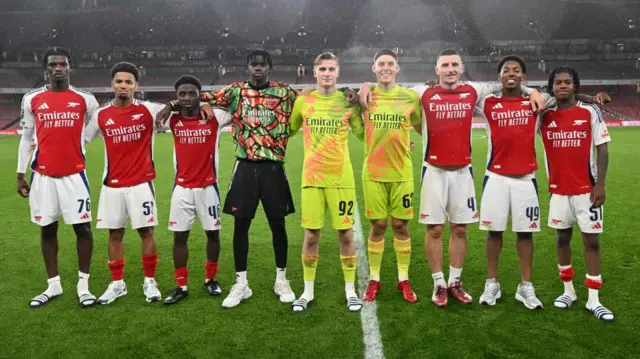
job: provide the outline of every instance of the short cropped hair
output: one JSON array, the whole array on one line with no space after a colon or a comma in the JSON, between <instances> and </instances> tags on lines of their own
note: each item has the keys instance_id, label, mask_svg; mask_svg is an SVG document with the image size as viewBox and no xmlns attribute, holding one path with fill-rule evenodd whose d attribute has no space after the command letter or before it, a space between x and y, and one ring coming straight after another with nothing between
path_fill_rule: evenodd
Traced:
<instances>
[{"instance_id":1,"label":"short cropped hair","mask_svg":"<svg viewBox=\"0 0 640 359\"><path fill-rule=\"evenodd\" d=\"M324 52L316 57L314 61L314 66L316 66L320 64L323 60L334 60L339 66L339 59L337 56L330 52Z\"/></svg>"},{"instance_id":2,"label":"short cropped hair","mask_svg":"<svg viewBox=\"0 0 640 359\"><path fill-rule=\"evenodd\" d=\"M200 92L202 89L201 83L197 77L189 75L184 75L177 79L174 85L174 89L177 91L180 86L184 84L190 84L195 86Z\"/></svg>"},{"instance_id":3,"label":"short cropped hair","mask_svg":"<svg viewBox=\"0 0 640 359\"><path fill-rule=\"evenodd\" d=\"M111 72L111 79L112 77L112 80L116 73L121 72L129 73L133 75L137 83L139 80L139 72L137 67L135 64L128 62L119 62L112 67Z\"/></svg>"},{"instance_id":4,"label":"short cropped hair","mask_svg":"<svg viewBox=\"0 0 640 359\"><path fill-rule=\"evenodd\" d=\"M504 57L500 60L500 61L497 68L498 73L501 73L503 67L505 63L509 61L513 61L518 62L522 70L523 74L527 74L527 67L525 61L520 57L516 55L509 55Z\"/></svg>"},{"instance_id":5,"label":"short cropped hair","mask_svg":"<svg viewBox=\"0 0 640 359\"><path fill-rule=\"evenodd\" d=\"M383 48L376 52L376 53L374 56L374 63L376 62L379 57L386 55L393 57L397 62L398 58L398 55L392 50L388 48Z\"/></svg>"},{"instance_id":6,"label":"short cropped hair","mask_svg":"<svg viewBox=\"0 0 640 359\"><path fill-rule=\"evenodd\" d=\"M51 47L49 48L43 52L42 57L42 62L43 68L46 68L48 64L48 57L51 56L64 56L66 57L68 61L70 66L71 66L72 60L69 50L66 49L62 47Z\"/></svg>"}]
</instances>

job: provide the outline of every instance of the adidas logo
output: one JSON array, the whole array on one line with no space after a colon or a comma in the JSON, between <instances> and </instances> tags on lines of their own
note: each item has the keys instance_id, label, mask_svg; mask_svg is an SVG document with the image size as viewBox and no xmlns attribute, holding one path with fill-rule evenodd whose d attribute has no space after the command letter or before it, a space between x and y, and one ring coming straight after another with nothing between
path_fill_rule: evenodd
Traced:
<instances>
[{"instance_id":1,"label":"adidas logo","mask_svg":"<svg viewBox=\"0 0 640 359\"><path fill-rule=\"evenodd\" d=\"M175 126L176 127L183 127L183 123L180 121L178 121Z\"/></svg>"},{"instance_id":2,"label":"adidas logo","mask_svg":"<svg viewBox=\"0 0 640 359\"><path fill-rule=\"evenodd\" d=\"M592 229L602 229L602 226L600 222L597 222L596 224L592 226Z\"/></svg>"},{"instance_id":3,"label":"adidas logo","mask_svg":"<svg viewBox=\"0 0 640 359\"><path fill-rule=\"evenodd\" d=\"M115 125L115 122L110 118L106 121L105 125Z\"/></svg>"},{"instance_id":4,"label":"adidas logo","mask_svg":"<svg viewBox=\"0 0 640 359\"><path fill-rule=\"evenodd\" d=\"M144 115L142 114L136 114L132 115L131 121L132 120L138 120Z\"/></svg>"},{"instance_id":5,"label":"adidas logo","mask_svg":"<svg viewBox=\"0 0 640 359\"><path fill-rule=\"evenodd\" d=\"M502 109L503 107L501 103L498 103L491 108L493 109Z\"/></svg>"},{"instance_id":6,"label":"adidas logo","mask_svg":"<svg viewBox=\"0 0 640 359\"><path fill-rule=\"evenodd\" d=\"M434 100L442 100L440 96L438 95L440 94L436 94L434 95L429 99Z\"/></svg>"},{"instance_id":7,"label":"adidas logo","mask_svg":"<svg viewBox=\"0 0 640 359\"><path fill-rule=\"evenodd\" d=\"M476 211L473 217L473 219L479 219L479 212Z\"/></svg>"},{"instance_id":8,"label":"adidas logo","mask_svg":"<svg viewBox=\"0 0 640 359\"><path fill-rule=\"evenodd\" d=\"M86 220L84 219L88 219L90 218L88 213L86 213L79 219Z\"/></svg>"},{"instance_id":9,"label":"adidas logo","mask_svg":"<svg viewBox=\"0 0 640 359\"><path fill-rule=\"evenodd\" d=\"M37 108L39 110L44 110L49 109L49 105L48 107L47 103L44 103Z\"/></svg>"},{"instance_id":10,"label":"adidas logo","mask_svg":"<svg viewBox=\"0 0 640 359\"><path fill-rule=\"evenodd\" d=\"M221 221L219 220L217 220L215 224L215 226L221 226Z\"/></svg>"},{"instance_id":11,"label":"adidas logo","mask_svg":"<svg viewBox=\"0 0 640 359\"><path fill-rule=\"evenodd\" d=\"M80 103L74 102L68 102L68 103L67 107L70 108L74 108L80 105Z\"/></svg>"},{"instance_id":12,"label":"adidas logo","mask_svg":"<svg viewBox=\"0 0 640 359\"><path fill-rule=\"evenodd\" d=\"M531 229L537 229L538 227L538 226L536 222L532 222L529 227Z\"/></svg>"},{"instance_id":13,"label":"adidas logo","mask_svg":"<svg viewBox=\"0 0 640 359\"><path fill-rule=\"evenodd\" d=\"M342 224L351 224L351 221L349 217L345 216L342 222Z\"/></svg>"},{"instance_id":14,"label":"adidas logo","mask_svg":"<svg viewBox=\"0 0 640 359\"><path fill-rule=\"evenodd\" d=\"M155 219L156 218L152 217L146 222L149 223L155 223Z\"/></svg>"},{"instance_id":15,"label":"adidas logo","mask_svg":"<svg viewBox=\"0 0 640 359\"><path fill-rule=\"evenodd\" d=\"M556 121L552 121L549 126L549 128L556 128L557 126L558 125L554 122Z\"/></svg>"}]
</instances>

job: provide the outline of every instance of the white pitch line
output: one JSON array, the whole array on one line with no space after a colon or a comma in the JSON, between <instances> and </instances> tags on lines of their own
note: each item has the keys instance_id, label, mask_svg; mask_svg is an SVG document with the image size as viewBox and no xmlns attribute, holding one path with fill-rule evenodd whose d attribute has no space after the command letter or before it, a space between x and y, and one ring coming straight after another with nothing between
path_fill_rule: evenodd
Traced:
<instances>
[{"instance_id":1,"label":"white pitch line","mask_svg":"<svg viewBox=\"0 0 640 359\"><path fill-rule=\"evenodd\" d=\"M381 337L377 315L377 306L375 301L373 302L365 302L360 312L364 346L364 359L384 359L384 350ZM354 238L356 243L357 263L357 274L359 289L361 296L365 292L368 284L369 276L369 269L367 255L367 247L364 238L362 226L357 203L355 206L354 227Z\"/></svg>"}]
</instances>

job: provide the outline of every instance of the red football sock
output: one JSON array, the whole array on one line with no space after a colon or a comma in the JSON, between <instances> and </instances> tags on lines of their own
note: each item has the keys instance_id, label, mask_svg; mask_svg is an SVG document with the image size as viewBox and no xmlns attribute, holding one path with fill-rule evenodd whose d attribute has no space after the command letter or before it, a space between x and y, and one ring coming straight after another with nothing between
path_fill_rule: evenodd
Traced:
<instances>
[{"instance_id":1,"label":"red football sock","mask_svg":"<svg viewBox=\"0 0 640 359\"><path fill-rule=\"evenodd\" d=\"M182 287L186 287L188 283L188 269L187 267L183 267L174 270L174 277L176 281L177 286Z\"/></svg>"},{"instance_id":2,"label":"red football sock","mask_svg":"<svg viewBox=\"0 0 640 359\"><path fill-rule=\"evenodd\" d=\"M112 261L108 262L109 269L111 273L112 279L114 281L123 280L125 262L123 258L120 260Z\"/></svg>"},{"instance_id":3,"label":"red football sock","mask_svg":"<svg viewBox=\"0 0 640 359\"><path fill-rule=\"evenodd\" d=\"M207 260L205 266L206 281L207 280L215 280L218 270L218 262L212 262Z\"/></svg>"},{"instance_id":4,"label":"red football sock","mask_svg":"<svg viewBox=\"0 0 640 359\"><path fill-rule=\"evenodd\" d=\"M143 254L143 264L144 276L147 277L151 278L155 277L155 274L158 262L158 255L156 254Z\"/></svg>"}]
</instances>

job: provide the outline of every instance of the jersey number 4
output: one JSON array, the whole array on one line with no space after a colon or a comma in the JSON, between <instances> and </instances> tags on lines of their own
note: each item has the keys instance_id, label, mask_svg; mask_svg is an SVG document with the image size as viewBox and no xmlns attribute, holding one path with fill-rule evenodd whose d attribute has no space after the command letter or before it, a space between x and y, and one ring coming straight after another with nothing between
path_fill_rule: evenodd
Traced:
<instances>
[{"instance_id":1,"label":"jersey number 4","mask_svg":"<svg viewBox=\"0 0 640 359\"><path fill-rule=\"evenodd\" d=\"M526 216L529 220L530 222L537 221L540 217L540 212L539 207L527 207L526 210Z\"/></svg>"},{"instance_id":2,"label":"jersey number 4","mask_svg":"<svg viewBox=\"0 0 640 359\"><path fill-rule=\"evenodd\" d=\"M208 209L208 214L214 218L214 219L218 219L220 216L220 204L216 205L218 206L209 206Z\"/></svg>"}]
</instances>

